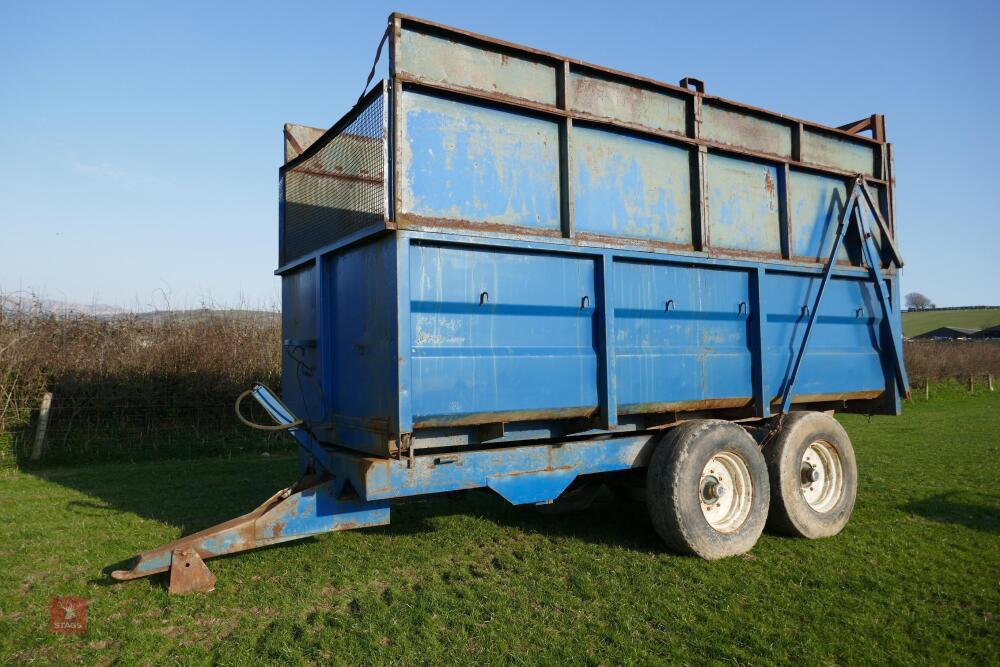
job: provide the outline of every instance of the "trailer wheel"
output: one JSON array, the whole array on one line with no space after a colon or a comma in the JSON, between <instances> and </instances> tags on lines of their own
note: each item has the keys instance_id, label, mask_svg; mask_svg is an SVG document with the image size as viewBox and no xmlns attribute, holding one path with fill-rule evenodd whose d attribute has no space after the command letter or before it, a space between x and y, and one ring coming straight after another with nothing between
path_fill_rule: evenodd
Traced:
<instances>
[{"instance_id":1,"label":"trailer wheel","mask_svg":"<svg viewBox=\"0 0 1000 667\"><path fill-rule=\"evenodd\" d=\"M600 491L602 484L600 480L592 479L585 477L577 477L562 494L550 503L534 506L535 510L544 515L561 515L574 513L587 510Z\"/></svg>"},{"instance_id":2,"label":"trailer wheel","mask_svg":"<svg viewBox=\"0 0 1000 667\"><path fill-rule=\"evenodd\" d=\"M674 551L713 560L745 553L753 547L762 533L767 517L770 491L766 463L754 439L738 425L722 420L697 420L684 423L670 430L656 447L647 472L647 499L651 521L662 540Z\"/></svg>"},{"instance_id":3,"label":"trailer wheel","mask_svg":"<svg viewBox=\"0 0 1000 667\"><path fill-rule=\"evenodd\" d=\"M855 503L857 488L857 471L855 455L848 434L832 416L818 412L795 412L786 416L781 429L765 447L764 455L768 465L771 487L771 504L767 528L779 533L813 539L837 535L848 522Z\"/></svg>"}]
</instances>

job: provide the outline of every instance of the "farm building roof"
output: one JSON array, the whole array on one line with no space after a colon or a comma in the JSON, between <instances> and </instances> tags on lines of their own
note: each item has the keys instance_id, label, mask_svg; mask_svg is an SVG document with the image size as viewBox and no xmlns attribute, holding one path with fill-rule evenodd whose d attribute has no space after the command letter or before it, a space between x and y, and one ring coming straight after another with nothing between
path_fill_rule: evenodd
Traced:
<instances>
[{"instance_id":1,"label":"farm building roof","mask_svg":"<svg viewBox=\"0 0 1000 667\"><path fill-rule=\"evenodd\" d=\"M946 339L967 338L971 337L975 334L979 333L979 329L952 327L940 327L913 337L915 339Z\"/></svg>"}]
</instances>

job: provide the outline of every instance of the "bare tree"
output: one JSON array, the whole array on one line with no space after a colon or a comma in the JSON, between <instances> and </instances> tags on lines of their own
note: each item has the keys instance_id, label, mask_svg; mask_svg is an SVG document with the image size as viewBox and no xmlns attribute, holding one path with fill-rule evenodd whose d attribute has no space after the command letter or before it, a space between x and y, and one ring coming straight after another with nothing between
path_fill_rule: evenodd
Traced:
<instances>
[{"instance_id":1,"label":"bare tree","mask_svg":"<svg viewBox=\"0 0 1000 667\"><path fill-rule=\"evenodd\" d=\"M933 302L927 297L924 294L916 292L910 292L905 297L905 302L908 309L919 310L933 309L935 306Z\"/></svg>"}]
</instances>

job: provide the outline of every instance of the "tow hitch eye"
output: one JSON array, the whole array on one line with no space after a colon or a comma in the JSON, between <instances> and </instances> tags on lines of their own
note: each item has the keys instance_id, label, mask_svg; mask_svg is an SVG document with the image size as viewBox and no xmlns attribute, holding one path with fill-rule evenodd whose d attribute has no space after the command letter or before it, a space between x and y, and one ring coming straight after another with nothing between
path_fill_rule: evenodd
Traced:
<instances>
[{"instance_id":1,"label":"tow hitch eye","mask_svg":"<svg viewBox=\"0 0 1000 667\"><path fill-rule=\"evenodd\" d=\"M820 472L814 467L808 466L803 468L801 478L804 485L812 484L819 481L820 477Z\"/></svg>"}]
</instances>

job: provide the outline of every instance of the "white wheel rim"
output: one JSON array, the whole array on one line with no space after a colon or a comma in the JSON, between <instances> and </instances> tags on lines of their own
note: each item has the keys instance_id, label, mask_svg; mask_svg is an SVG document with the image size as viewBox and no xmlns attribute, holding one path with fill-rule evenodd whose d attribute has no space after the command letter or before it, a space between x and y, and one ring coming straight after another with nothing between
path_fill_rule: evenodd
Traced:
<instances>
[{"instance_id":1,"label":"white wheel rim","mask_svg":"<svg viewBox=\"0 0 1000 667\"><path fill-rule=\"evenodd\" d=\"M806 448L800 463L800 483L804 499L815 512L824 513L833 509L838 503L842 495L844 484L843 462L836 448L826 441L816 441Z\"/></svg>"},{"instance_id":2,"label":"white wheel rim","mask_svg":"<svg viewBox=\"0 0 1000 667\"><path fill-rule=\"evenodd\" d=\"M740 456L731 451L724 451L713 456L703 468L698 487L699 500L702 512L710 526L716 531L724 533L734 532L742 526L750 514L753 494L753 485L748 466Z\"/></svg>"}]
</instances>

